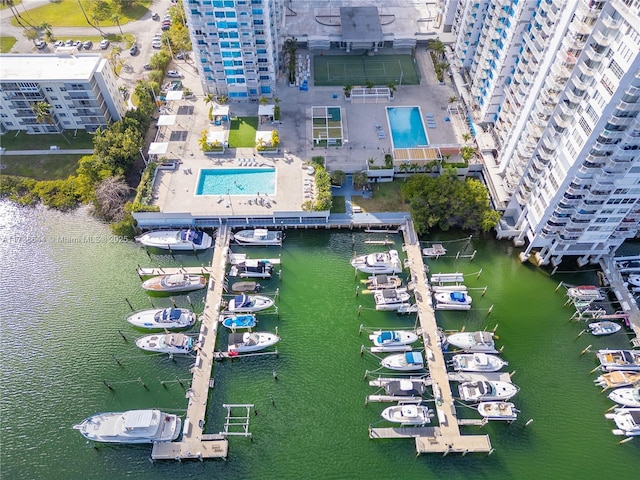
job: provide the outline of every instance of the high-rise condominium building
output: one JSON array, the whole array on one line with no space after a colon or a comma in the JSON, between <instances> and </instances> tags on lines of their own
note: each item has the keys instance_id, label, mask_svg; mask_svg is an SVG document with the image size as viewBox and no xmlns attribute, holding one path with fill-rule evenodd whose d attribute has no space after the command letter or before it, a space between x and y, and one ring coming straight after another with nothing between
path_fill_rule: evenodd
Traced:
<instances>
[{"instance_id":1,"label":"high-rise condominium building","mask_svg":"<svg viewBox=\"0 0 640 480\"><path fill-rule=\"evenodd\" d=\"M525 245L524 258L535 252L540 262L557 264L566 256L578 256L580 263L595 262L602 255L615 250L627 239L638 235L640 217L640 0L469 0L458 2L453 27L456 37L453 63L470 87L466 97L470 116L493 135L493 148L481 147L486 153L487 180L493 192L502 192L503 198L494 199L504 214L497 231L500 238L512 238L517 245Z\"/></svg>"},{"instance_id":2,"label":"high-rise condominium building","mask_svg":"<svg viewBox=\"0 0 640 480\"><path fill-rule=\"evenodd\" d=\"M282 23L282 9L280 0L182 0L203 91L236 100L251 99L273 96L280 63L278 54L283 43L279 37L279 30Z\"/></svg>"}]
</instances>

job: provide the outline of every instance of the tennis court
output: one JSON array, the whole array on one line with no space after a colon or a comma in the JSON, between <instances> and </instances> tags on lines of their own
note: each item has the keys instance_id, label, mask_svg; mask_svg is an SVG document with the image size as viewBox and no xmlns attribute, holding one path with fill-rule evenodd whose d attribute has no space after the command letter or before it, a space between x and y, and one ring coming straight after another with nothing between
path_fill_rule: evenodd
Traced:
<instances>
[{"instance_id":1,"label":"tennis court","mask_svg":"<svg viewBox=\"0 0 640 480\"><path fill-rule=\"evenodd\" d=\"M420 82L413 59L411 55L380 55L376 56L360 55L341 55L337 56L331 55L314 55L313 64L314 82L316 86L364 85L368 80L377 85L386 85L392 82L401 85L416 85Z\"/></svg>"}]
</instances>

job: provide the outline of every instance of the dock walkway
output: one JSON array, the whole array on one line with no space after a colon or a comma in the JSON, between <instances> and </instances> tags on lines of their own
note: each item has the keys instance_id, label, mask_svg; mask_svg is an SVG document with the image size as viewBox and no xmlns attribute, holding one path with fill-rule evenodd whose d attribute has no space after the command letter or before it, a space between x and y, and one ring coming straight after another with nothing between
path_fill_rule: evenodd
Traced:
<instances>
[{"instance_id":1,"label":"dock walkway","mask_svg":"<svg viewBox=\"0 0 640 480\"><path fill-rule=\"evenodd\" d=\"M191 386L187 391L188 405L186 418L183 424L183 432L182 439L176 442L154 443L151 456L153 460L161 459L170 460L220 458L226 458L228 453L228 441L223 435L217 435L203 434L214 358L214 353L217 334L220 305L222 298L230 231L227 226L221 226L218 231L211 267L208 271L210 278L205 303L204 311L201 317L201 325L199 339L199 350L194 364L191 370L193 376Z\"/></svg>"},{"instance_id":2,"label":"dock walkway","mask_svg":"<svg viewBox=\"0 0 640 480\"><path fill-rule=\"evenodd\" d=\"M420 245L417 236L413 230L413 224L409 221L403 232L405 241L404 249L407 255L415 290L416 302L418 306L418 316L423 334L425 356L433 385L436 414L440 426L426 431L427 433L415 437L416 453L450 453L492 452L489 435L462 435L459 428L459 422L456 416L455 402L452 393L445 361L439 340L440 336L426 276Z\"/></svg>"}]
</instances>

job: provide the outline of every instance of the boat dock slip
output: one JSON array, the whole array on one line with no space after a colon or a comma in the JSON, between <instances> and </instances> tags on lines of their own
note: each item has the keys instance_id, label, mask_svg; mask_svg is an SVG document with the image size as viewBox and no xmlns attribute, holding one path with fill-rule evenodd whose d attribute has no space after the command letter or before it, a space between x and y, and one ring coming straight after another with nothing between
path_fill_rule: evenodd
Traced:
<instances>
[{"instance_id":1,"label":"boat dock slip","mask_svg":"<svg viewBox=\"0 0 640 480\"><path fill-rule=\"evenodd\" d=\"M229 252L228 256L228 260L229 264L233 265L237 265L243 263L248 259L247 254L241 253L235 253ZM268 259L262 258L257 259L258 260L268 262L273 265L277 265L281 264L281 259L279 258Z\"/></svg>"},{"instance_id":2,"label":"boat dock slip","mask_svg":"<svg viewBox=\"0 0 640 480\"><path fill-rule=\"evenodd\" d=\"M219 227L211 266L209 270L211 277L206 295L204 312L201 316L201 325L199 337L199 351L191 369L192 377L191 387L187 391L188 404L186 417L183 423L183 434L180 442L154 443L152 454L152 459L180 460L187 459L226 458L228 453L228 441L223 435L203 435L212 372L220 306L222 299L225 272L227 260L226 253L230 237L230 229L225 225Z\"/></svg>"},{"instance_id":3,"label":"boat dock slip","mask_svg":"<svg viewBox=\"0 0 640 480\"><path fill-rule=\"evenodd\" d=\"M455 452L465 454L471 452L490 452L492 448L488 435L462 435L460 431L456 411L456 404L453 397L444 355L439 341L440 336L425 271L420 244L411 222L407 222L407 226L403 231L405 244L403 248L407 256L407 263L410 267L412 279L415 286L415 294L419 321L422 332L425 351L425 357L433 387L435 402L434 406L439 424L437 428L429 429L425 433L415 437L416 453L442 453Z\"/></svg>"},{"instance_id":4,"label":"boat dock slip","mask_svg":"<svg viewBox=\"0 0 640 480\"><path fill-rule=\"evenodd\" d=\"M199 275L211 275L214 270L210 267L199 266L201 267L138 267L137 272L140 277L146 277L162 275L184 274Z\"/></svg>"},{"instance_id":5,"label":"boat dock slip","mask_svg":"<svg viewBox=\"0 0 640 480\"><path fill-rule=\"evenodd\" d=\"M431 283L459 283L464 282L464 274L457 272L453 273L439 273L431 275Z\"/></svg>"}]
</instances>

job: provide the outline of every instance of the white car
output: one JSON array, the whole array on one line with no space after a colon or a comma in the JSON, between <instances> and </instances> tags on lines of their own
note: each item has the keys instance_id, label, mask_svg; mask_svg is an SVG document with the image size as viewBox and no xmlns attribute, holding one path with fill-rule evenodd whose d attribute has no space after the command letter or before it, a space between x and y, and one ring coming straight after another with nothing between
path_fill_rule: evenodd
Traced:
<instances>
[{"instance_id":1,"label":"white car","mask_svg":"<svg viewBox=\"0 0 640 480\"><path fill-rule=\"evenodd\" d=\"M153 48L158 49L162 48L162 42L158 40L154 40L151 45L152 45Z\"/></svg>"},{"instance_id":2,"label":"white car","mask_svg":"<svg viewBox=\"0 0 640 480\"><path fill-rule=\"evenodd\" d=\"M42 40L39 39L35 41L35 46L39 49L43 49L46 47L46 43Z\"/></svg>"},{"instance_id":3,"label":"white car","mask_svg":"<svg viewBox=\"0 0 640 480\"><path fill-rule=\"evenodd\" d=\"M176 78L182 78L183 76L181 73L175 70L170 70L166 72L167 77Z\"/></svg>"},{"instance_id":4,"label":"white car","mask_svg":"<svg viewBox=\"0 0 640 480\"><path fill-rule=\"evenodd\" d=\"M99 48L104 50L108 48L110 44L110 41L106 39L104 39L100 42L99 47Z\"/></svg>"}]
</instances>

